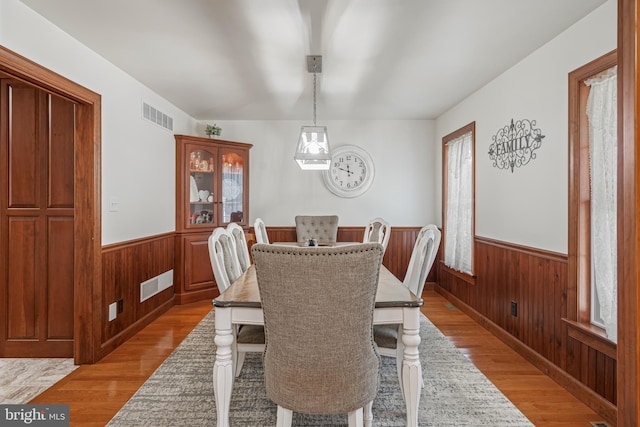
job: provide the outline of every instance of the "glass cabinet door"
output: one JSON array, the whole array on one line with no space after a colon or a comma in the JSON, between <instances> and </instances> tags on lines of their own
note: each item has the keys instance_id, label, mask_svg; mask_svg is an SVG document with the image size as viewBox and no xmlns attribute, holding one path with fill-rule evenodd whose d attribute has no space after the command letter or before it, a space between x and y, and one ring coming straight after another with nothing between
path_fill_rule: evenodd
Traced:
<instances>
[{"instance_id":1,"label":"glass cabinet door","mask_svg":"<svg viewBox=\"0 0 640 427\"><path fill-rule=\"evenodd\" d=\"M243 206L244 195L243 191L245 167L244 157L240 154L232 151L222 151L221 161L222 175L221 198L220 200L222 204L221 213L223 223L236 222L242 222L244 217Z\"/></svg>"},{"instance_id":2,"label":"glass cabinet door","mask_svg":"<svg viewBox=\"0 0 640 427\"><path fill-rule=\"evenodd\" d=\"M214 204L215 196L214 191L216 154L214 150L210 150L201 146L189 145L187 148L189 163L188 171L190 184L188 193L189 203L189 216L188 221L189 225L216 223Z\"/></svg>"}]
</instances>

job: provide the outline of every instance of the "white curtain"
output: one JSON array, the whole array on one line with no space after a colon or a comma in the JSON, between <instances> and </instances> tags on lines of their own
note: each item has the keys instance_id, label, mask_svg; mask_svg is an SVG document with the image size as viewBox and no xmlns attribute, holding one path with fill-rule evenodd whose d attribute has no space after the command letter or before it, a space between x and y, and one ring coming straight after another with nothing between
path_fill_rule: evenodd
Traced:
<instances>
[{"instance_id":1,"label":"white curtain","mask_svg":"<svg viewBox=\"0 0 640 427\"><path fill-rule=\"evenodd\" d=\"M444 263L449 267L465 273L472 274L472 250L473 238L472 234L473 214L472 198L473 194L473 169L472 134L470 132L447 143L447 185L446 218L444 242L445 248Z\"/></svg>"},{"instance_id":2,"label":"white curtain","mask_svg":"<svg viewBox=\"0 0 640 427\"><path fill-rule=\"evenodd\" d=\"M614 67L602 75L584 82L591 87L587 103L587 115L589 119L589 141L591 192L591 260L592 282L597 292L600 316L603 322L609 339L617 343L617 161L617 87L616 68Z\"/></svg>"}]
</instances>

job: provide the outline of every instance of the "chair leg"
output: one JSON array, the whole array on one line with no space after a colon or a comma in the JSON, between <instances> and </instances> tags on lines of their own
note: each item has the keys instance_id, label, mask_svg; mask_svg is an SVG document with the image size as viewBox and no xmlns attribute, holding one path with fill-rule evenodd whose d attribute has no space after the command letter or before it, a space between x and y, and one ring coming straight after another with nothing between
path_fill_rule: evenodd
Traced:
<instances>
[{"instance_id":1,"label":"chair leg","mask_svg":"<svg viewBox=\"0 0 640 427\"><path fill-rule=\"evenodd\" d=\"M284 408L279 405L278 404L277 411L277 418L276 427L291 427L292 423L292 411L288 409Z\"/></svg>"},{"instance_id":2,"label":"chair leg","mask_svg":"<svg viewBox=\"0 0 640 427\"><path fill-rule=\"evenodd\" d=\"M372 407L373 401L369 401L365 406L363 411L363 415L364 427L372 427L373 423L373 418Z\"/></svg>"},{"instance_id":3,"label":"chair leg","mask_svg":"<svg viewBox=\"0 0 640 427\"><path fill-rule=\"evenodd\" d=\"M363 427L363 408L360 408L356 410L348 413L348 426L351 427Z\"/></svg>"},{"instance_id":4,"label":"chair leg","mask_svg":"<svg viewBox=\"0 0 640 427\"><path fill-rule=\"evenodd\" d=\"M235 375L237 378L240 374L245 358L245 352L236 352L236 364Z\"/></svg>"}]
</instances>

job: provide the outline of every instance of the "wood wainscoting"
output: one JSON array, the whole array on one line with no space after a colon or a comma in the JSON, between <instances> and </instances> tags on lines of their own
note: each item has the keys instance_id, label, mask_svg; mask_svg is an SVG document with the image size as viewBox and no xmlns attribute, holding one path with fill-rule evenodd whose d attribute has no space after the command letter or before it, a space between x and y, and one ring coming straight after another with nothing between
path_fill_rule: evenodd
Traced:
<instances>
[{"instance_id":1,"label":"wood wainscoting","mask_svg":"<svg viewBox=\"0 0 640 427\"><path fill-rule=\"evenodd\" d=\"M537 367L550 376L606 419L615 424L616 416L616 360L569 335L566 319L567 312L567 259L566 255L484 238L475 237L475 284L471 285L447 271L440 259L437 263L438 279L436 290L516 350ZM512 303L516 303L516 315L512 315Z\"/></svg>"},{"instance_id":2,"label":"wood wainscoting","mask_svg":"<svg viewBox=\"0 0 640 427\"><path fill-rule=\"evenodd\" d=\"M115 244L102 247L102 298L101 303L102 335L98 360L116 348L174 305L174 287L170 287L140 303L142 282L174 269L174 252L175 232ZM122 299L122 309L113 321L108 321L109 305Z\"/></svg>"},{"instance_id":3,"label":"wood wainscoting","mask_svg":"<svg viewBox=\"0 0 640 427\"><path fill-rule=\"evenodd\" d=\"M181 260L175 256L175 232L104 246L102 250L102 263L101 330L100 349L96 361L108 354L167 310L176 303L174 287L169 288L140 303L140 283L175 268L175 263ZM421 227L393 227L383 263L396 277L403 279L405 275L416 238ZM294 225L289 227L268 227L267 231L271 242L296 242L296 230ZM361 242L365 227L340 227L338 233L338 241L346 241ZM113 321L109 321L109 305L122 299L122 310ZM436 282L436 268L433 268L426 281ZM253 230L249 230L248 245L254 244ZM200 299L212 299L204 296Z\"/></svg>"}]
</instances>

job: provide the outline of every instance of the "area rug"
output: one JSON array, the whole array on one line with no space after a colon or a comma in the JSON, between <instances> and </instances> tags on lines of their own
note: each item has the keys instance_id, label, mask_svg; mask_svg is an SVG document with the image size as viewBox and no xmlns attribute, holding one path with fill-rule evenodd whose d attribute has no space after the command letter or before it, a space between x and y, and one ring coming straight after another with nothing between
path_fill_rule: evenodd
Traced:
<instances>
[{"instance_id":1,"label":"area rug","mask_svg":"<svg viewBox=\"0 0 640 427\"><path fill-rule=\"evenodd\" d=\"M214 329L214 314L212 310L195 328L115 416L108 425L112 427L161 426L213 426L217 423L212 381L212 369L215 358ZM419 422L421 426L493 426L529 426L533 425L426 317L421 316L420 327L421 344L420 349L424 381L419 410ZM230 426L274 426L276 421L276 407L266 396L263 384L261 354L248 352L240 377L235 381L230 408ZM374 426L406 426L406 413L396 373L395 358L382 357L381 385L373 406ZM311 416L294 413L293 426L330 426L347 424L346 415L330 416Z\"/></svg>"}]
</instances>

